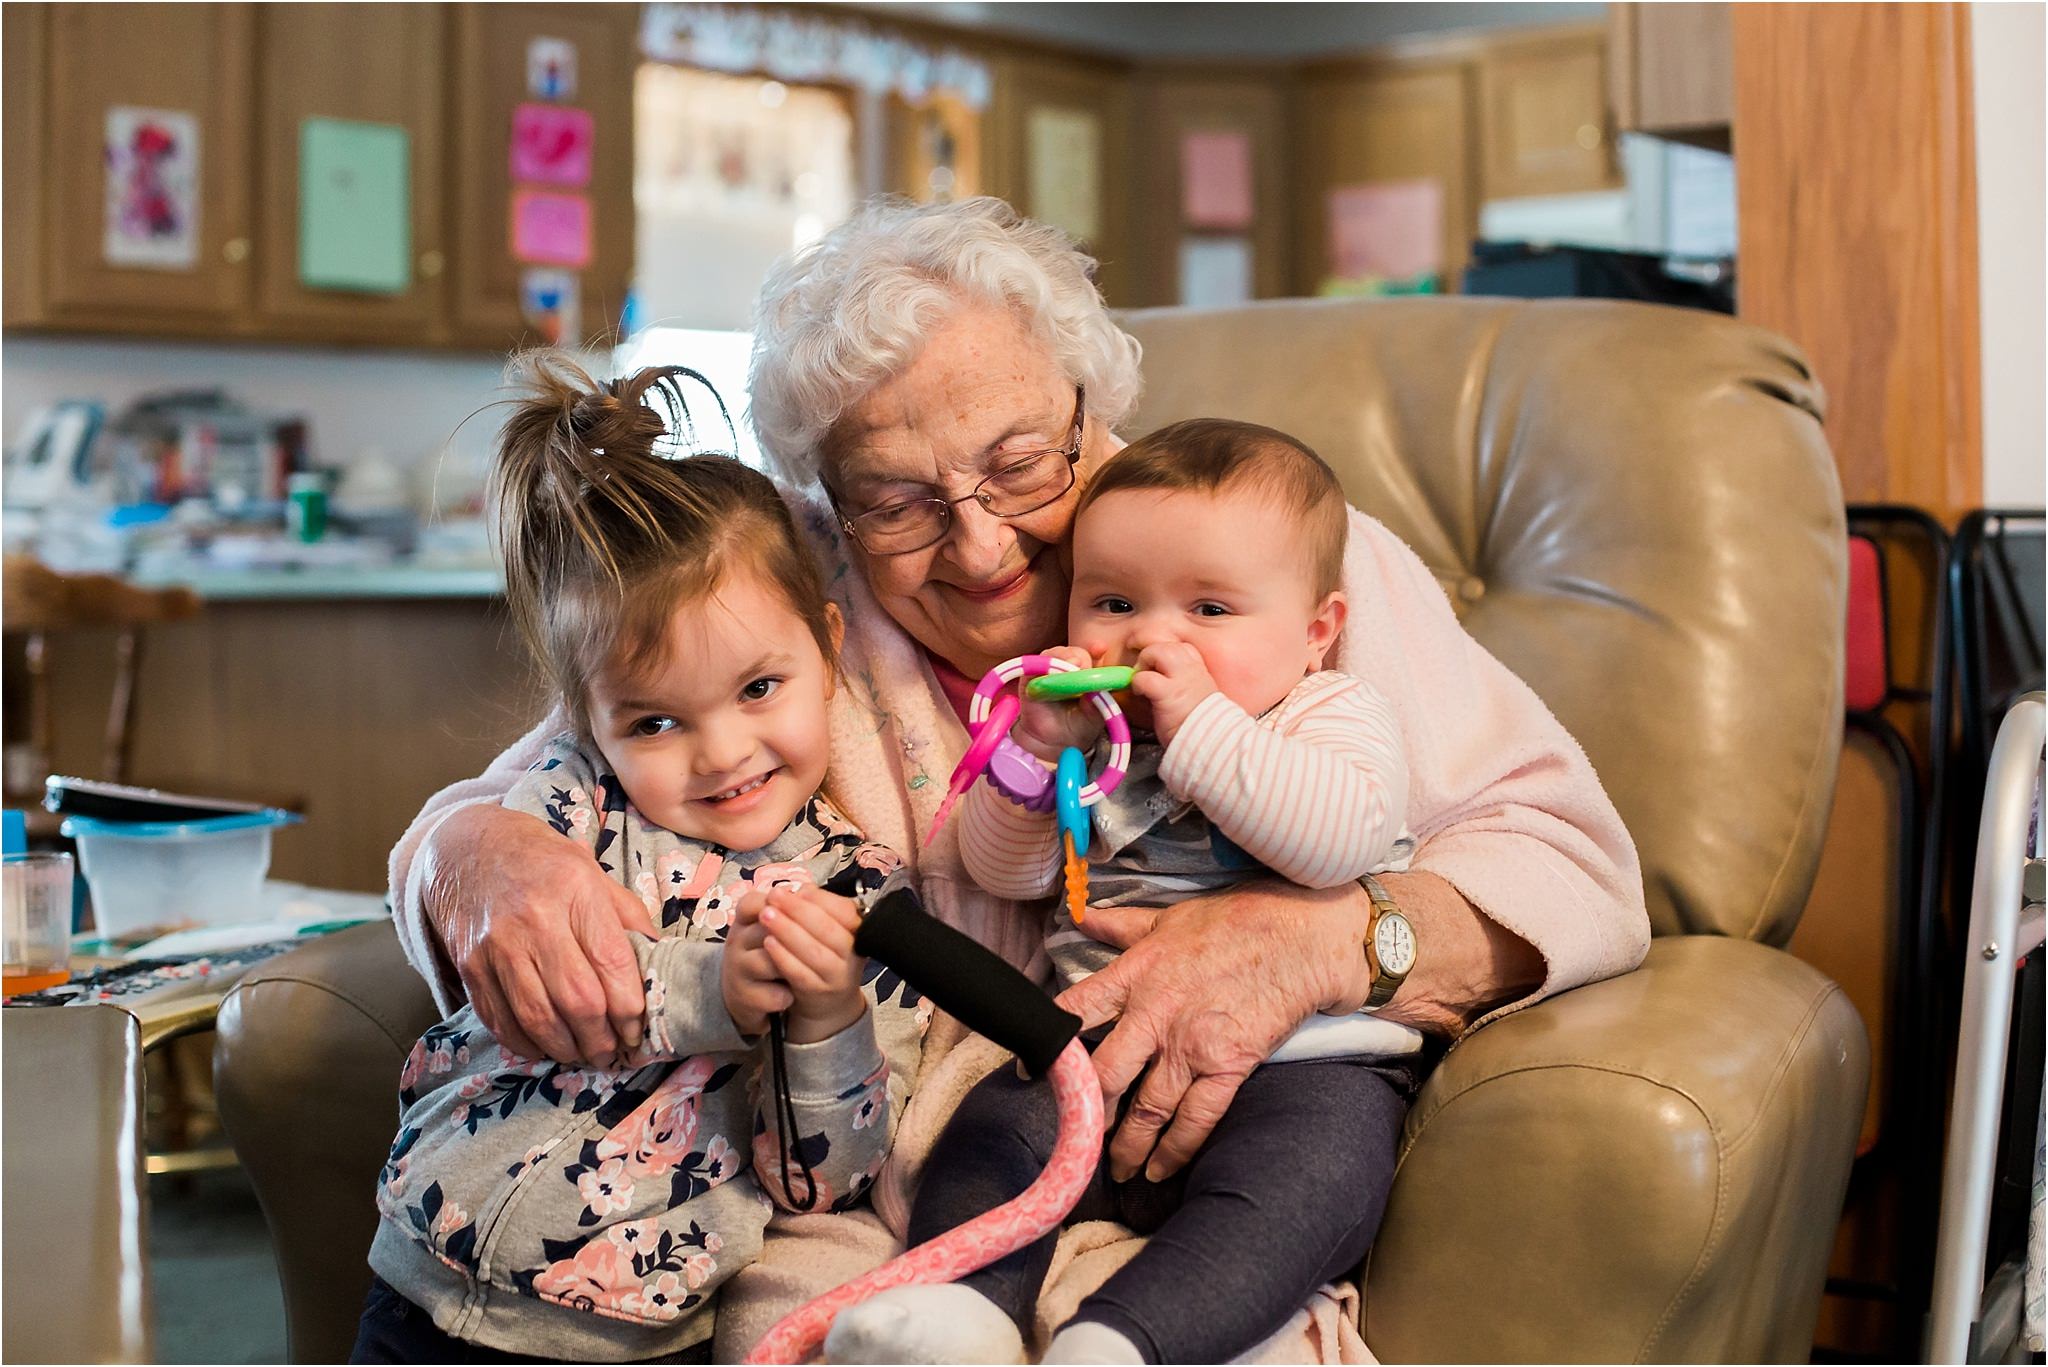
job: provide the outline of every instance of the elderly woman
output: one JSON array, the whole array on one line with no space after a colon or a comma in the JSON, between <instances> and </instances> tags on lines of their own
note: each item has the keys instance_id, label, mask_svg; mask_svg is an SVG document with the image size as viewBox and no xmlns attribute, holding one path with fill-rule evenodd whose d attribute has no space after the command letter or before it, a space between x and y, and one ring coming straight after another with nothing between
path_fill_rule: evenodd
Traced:
<instances>
[{"instance_id":1,"label":"elderly woman","mask_svg":"<svg viewBox=\"0 0 2048 1367\"><path fill-rule=\"evenodd\" d=\"M1139 346L1112 321L1090 279L1091 262L1055 231L988 199L941 206L875 205L781 267L763 287L750 396L761 443L780 471L848 622L827 790L872 837L908 851L931 820L966 740L962 718L973 682L998 661L1063 641L1069 583L1063 553L1082 486L1112 452L1139 393ZM1445 1041L1550 994L1634 968L1647 949L1648 929L1634 848L1581 751L1530 690L1465 634L1423 563L1383 526L1354 511L1344 577L1351 610L1338 665L1373 679L1399 718L1410 765L1409 824L1418 842L1410 871L1380 880L1414 931L1417 961L1379 1012ZM1249 1072L1310 1015L1355 1013L1376 994L1366 944L1376 905L1362 888L1314 892L1274 880L1156 910L1091 911L1086 930L1127 950L1111 968L1070 989L1061 1001L1092 1024L1115 1023L1093 1055L1107 1096L1134 1093L1109 1149L1112 1173L1172 1174L1194 1156ZM406 949L445 1009L464 992L507 1046L564 1060L601 1058L637 1039L643 1002L628 930L652 931L640 902L543 823L498 802L563 721L551 716L480 776L434 796L392 855L392 888ZM985 1048L951 1050L961 1032L942 1023L927 1040L924 1072L875 1205L899 1236L915 1170L954 1101L994 1062ZM1042 969L1043 909L994 899L967 881L948 830L916 867L926 904L1021 967ZM875 1240L862 1256L768 1254L784 1271L811 1262L822 1286L887 1250ZM1309 1308L1327 1357L1356 1331L1328 1305ZM800 1293L801 1272L768 1298Z\"/></svg>"}]
</instances>

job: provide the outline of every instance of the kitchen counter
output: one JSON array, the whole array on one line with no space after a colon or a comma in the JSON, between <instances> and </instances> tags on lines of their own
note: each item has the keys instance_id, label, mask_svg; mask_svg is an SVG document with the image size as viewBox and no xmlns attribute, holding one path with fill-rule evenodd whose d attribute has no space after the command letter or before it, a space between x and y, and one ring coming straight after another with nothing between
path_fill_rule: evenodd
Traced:
<instances>
[{"instance_id":1,"label":"kitchen counter","mask_svg":"<svg viewBox=\"0 0 2048 1367\"><path fill-rule=\"evenodd\" d=\"M290 600L495 598L503 593L503 580L495 568L438 568L402 565L383 566L229 570L205 567L138 573L132 581L152 589L177 585L188 587L208 601L273 601Z\"/></svg>"}]
</instances>

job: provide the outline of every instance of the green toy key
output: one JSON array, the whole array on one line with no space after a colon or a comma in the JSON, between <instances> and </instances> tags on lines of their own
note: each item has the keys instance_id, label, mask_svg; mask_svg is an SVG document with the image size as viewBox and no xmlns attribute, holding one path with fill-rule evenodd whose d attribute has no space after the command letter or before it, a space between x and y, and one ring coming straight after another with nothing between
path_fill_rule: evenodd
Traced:
<instances>
[{"instance_id":1,"label":"green toy key","mask_svg":"<svg viewBox=\"0 0 2048 1367\"><path fill-rule=\"evenodd\" d=\"M1051 673L1029 679L1024 684L1024 696L1035 701L1060 700L1078 698L1094 692L1114 692L1128 690L1135 672L1131 667L1107 666Z\"/></svg>"}]
</instances>

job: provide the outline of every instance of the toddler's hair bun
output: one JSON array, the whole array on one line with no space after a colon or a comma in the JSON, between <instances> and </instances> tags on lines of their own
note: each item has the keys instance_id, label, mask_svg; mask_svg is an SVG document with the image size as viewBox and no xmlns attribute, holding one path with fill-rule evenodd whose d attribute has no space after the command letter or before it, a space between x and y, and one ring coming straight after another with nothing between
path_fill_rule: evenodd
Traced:
<instances>
[{"instance_id":1,"label":"toddler's hair bun","mask_svg":"<svg viewBox=\"0 0 2048 1367\"><path fill-rule=\"evenodd\" d=\"M613 381L578 396L570 410L570 426L581 445L595 453L617 452L649 455L667 431L667 426L657 411L641 400L646 383L634 383L638 376L625 382ZM633 393L620 393L622 384L631 385Z\"/></svg>"}]
</instances>

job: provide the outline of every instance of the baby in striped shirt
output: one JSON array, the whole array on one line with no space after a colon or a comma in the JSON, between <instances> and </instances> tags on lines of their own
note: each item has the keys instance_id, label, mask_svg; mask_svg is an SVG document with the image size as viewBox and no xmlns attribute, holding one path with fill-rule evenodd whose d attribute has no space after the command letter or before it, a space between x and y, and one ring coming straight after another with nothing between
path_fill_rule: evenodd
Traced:
<instances>
[{"instance_id":1,"label":"baby in striped shirt","mask_svg":"<svg viewBox=\"0 0 2048 1367\"><path fill-rule=\"evenodd\" d=\"M1364 679L1325 669L1347 615L1341 582L1349 512L1336 476L1306 445L1268 427L1198 419L1152 433L1111 458L1088 484L1075 515L1068 645L1049 652L1076 665L1130 665L1136 670L1127 707L1137 736L1127 777L1092 813L1088 905L1162 906L1274 874L1318 889L1405 867L1414 842L1403 826L1409 777L1398 721L1382 694ZM1194 1161L1166 1182L1112 1181L1104 1162L1070 1220L1118 1219L1152 1239L1052 1336L1045 1362L1231 1361L1279 1328L1322 1283L1356 1269L1375 1233L1392 1177L1400 1124L1419 1078L1421 1035L1404 1025L1366 1015L1314 1019L1250 1076ZM1001 1069L970 1092L933 1151L912 1209L910 1242L932 1238L1018 1194L1044 1165L1057 1125L1050 1093ZM870 1358L835 1350L835 1360L1018 1361L1055 1241L1053 1235L962 1280L945 1315L916 1314L917 1356L882 1332ZM1054 815L1029 812L977 783L961 805L960 843L967 872L988 891L1022 901L1044 897L1062 884L1063 850ZM1101 723L1083 703L1026 704L1015 732L1018 742L1050 765L1065 746L1095 744ZM1086 936L1061 907L1046 945L1062 987L1105 967L1119 952ZM886 1306L857 1317L868 1330L884 1329Z\"/></svg>"}]
</instances>

